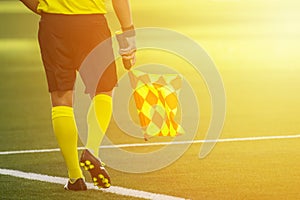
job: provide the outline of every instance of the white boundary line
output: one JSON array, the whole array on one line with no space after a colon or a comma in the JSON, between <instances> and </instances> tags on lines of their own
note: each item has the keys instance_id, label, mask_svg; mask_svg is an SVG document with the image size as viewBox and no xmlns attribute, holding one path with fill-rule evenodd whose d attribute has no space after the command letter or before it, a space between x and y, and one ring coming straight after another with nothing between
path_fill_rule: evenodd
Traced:
<instances>
[{"instance_id":1,"label":"white boundary line","mask_svg":"<svg viewBox=\"0 0 300 200\"><path fill-rule=\"evenodd\" d=\"M99 189L96 187L91 183L87 183L87 185L88 189L99 190L103 192L112 193L120 195L134 197L146 199L157 200L184 200L184 198L177 197L166 195L148 192L137 190L125 188L117 186L111 186L110 188L106 189ZM63 185L67 183L68 179L66 178L45 175L41 174L24 172L16 170L6 169L1 169L0 167L0 174L3 175L7 175L31 180L47 182L50 183L61 184Z\"/></svg>"},{"instance_id":2,"label":"white boundary line","mask_svg":"<svg viewBox=\"0 0 300 200\"><path fill-rule=\"evenodd\" d=\"M171 145L189 144L208 143L219 143L230 142L251 141L267 140L282 139L293 139L300 138L300 134L295 134L297 135L277 136L265 136L255 137L235 138L229 138L214 140L202 140L184 141L166 142L146 143L123 144L111 145L104 145L99 148L103 149L121 148L136 147L156 146ZM30 153L32 153L56 152L61 150L59 148L55 148L53 149L46 149L28 150L8 151L4 151L0 152L0 155L21 154ZM85 148L84 147L80 147L77 149L81 150Z\"/></svg>"}]
</instances>

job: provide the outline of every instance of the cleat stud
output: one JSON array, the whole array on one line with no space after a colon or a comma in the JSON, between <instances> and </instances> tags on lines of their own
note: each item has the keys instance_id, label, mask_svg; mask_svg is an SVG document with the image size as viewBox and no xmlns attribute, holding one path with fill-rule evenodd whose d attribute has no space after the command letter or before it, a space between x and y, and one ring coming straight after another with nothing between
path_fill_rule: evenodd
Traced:
<instances>
[{"instance_id":1,"label":"cleat stud","mask_svg":"<svg viewBox=\"0 0 300 200\"><path fill-rule=\"evenodd\" d=\"M99 183L98 182L94 182L94 186L97 186Z\"/></svg>"},{"instance_id":2,"label":"cleat stud","mask_svg":"<svg viewBox=\"0 0 300 200\"><path fill-rule=\"evenodd\" d=\"M84 170L88 171L90 169L86 166L84 166Z\"/></svg>"},{"instance_id":3,"label":"cleat stud","mask_svg":"<svg viewBox=\"0 0 300 200\"><path fill-rule=\"evenodd\" d=\"M100 174L97 176L101 179L104 179L104 176L101 174Z\"/></svg>"},{"instance_id":4,"label":"cleat stud","mask_svg":"<svg viewBox=\"0 0 300 200\"><path fill-rule=\"evenodd\" d=\"M90 165L89 167L90 169L94 169L94 165Z\"/></svg>"},{"instance_id":5,"label":"cleat stud","mask_svg":"<svg viewBox=\"0 0 300 200\"><path fill-rule=\"evenodd\" d=\"M108 184L106 183L108 183L108 179L106 178L105 177L102 181L102 183Z\"/></svg>"},{"instance_id":6,"label":"cleat stud","mask_svg":"<svg viewBox=\"0 0 300 200\"><path fill-rule=\"evenodd\" d=\"M90 165L92 163L88 160L86 160L85 163L86 165Z\"/></svg>"},{"instance_id":7,"label":"cleat stud","mask_svg":"<svg viewBox=\"0 0 300 200\"><path fill-rule=\"evenodd\" d=\"M96 182L97 182L97 178L95 177L93 177L93 181Z\"/></svg>"},{"instance_id":8,"label":"cleat stud","mask_svg":"<svg viewBox=\"0 0 300 200\"><path fill-rule=\"evenodd\" d=\"M85 166L85 163L81 162L80 161L80 166L83 167Z\"/></svg>"},{"instance_id":9,"label":"cleat stud","mask_svg":"<svg viewBox=\"0 0 300 200\"><path fill-rule=\"evenodd\" d=\"M111 185L112 184L106 183L105 186L107 188L109 188Z\"/></svg>"}]
</instances>

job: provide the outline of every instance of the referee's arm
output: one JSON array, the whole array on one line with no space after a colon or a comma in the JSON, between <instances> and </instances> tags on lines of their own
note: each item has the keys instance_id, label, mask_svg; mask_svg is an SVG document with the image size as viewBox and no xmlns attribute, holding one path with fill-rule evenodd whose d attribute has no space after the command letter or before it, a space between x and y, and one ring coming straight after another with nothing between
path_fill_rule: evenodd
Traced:
<instances>
[{"instance_id":1,"label":"referee's arm","mask_svg":"<svg viewBox=\"0 0 300 200\"><path fill-rule=\"evenodd\" d=\"M133 27L133 23L131 11L129 0L112 0L113 7L122 28L122 29L126 29L125 30L131 27Z\"/></svg>"},{"instance_id":2,"label":"referee's arm","mask_svg":"<svg viewBox=\"0 0 300 200\"><path fill-rule=\"evenodd\" d=\"M37 14L39 14L37 11L38 3L39 5L39 0L20 0L24 5L32 11Z\"/></svg>"}]
</instances>

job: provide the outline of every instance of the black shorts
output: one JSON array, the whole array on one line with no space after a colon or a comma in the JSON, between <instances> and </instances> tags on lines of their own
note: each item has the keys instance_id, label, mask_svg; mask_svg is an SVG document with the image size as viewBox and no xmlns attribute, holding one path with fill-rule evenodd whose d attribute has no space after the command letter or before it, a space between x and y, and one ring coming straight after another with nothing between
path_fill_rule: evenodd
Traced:
<instances>
[{"instance_id":1,"label":"black shorts","mask_svg":"<svg viewBox=\"0 0 300 200\"><path fill-rule=\"evenodd\" d=\"M43 13L39 24L39 31L38 36L41 54L45 70L48 84L49 92L73 90L78 70L86 87L86 92L92 94L99 92L104 92L111 91L117 83L117 79L116 66L114 60L114 56L111 41L111 34L107 24L106 18L101 14L73 15L51 14Z\"/></svg>"}]
</instances>

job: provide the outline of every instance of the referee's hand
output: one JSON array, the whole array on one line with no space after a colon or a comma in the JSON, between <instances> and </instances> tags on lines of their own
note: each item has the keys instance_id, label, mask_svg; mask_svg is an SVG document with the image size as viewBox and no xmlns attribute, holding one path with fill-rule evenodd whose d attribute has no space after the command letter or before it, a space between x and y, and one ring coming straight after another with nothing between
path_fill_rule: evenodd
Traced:
<instances>
[{"instance_id":1,"label":"referee's hand","mask_svg":"<svg viewBox=\"0 0 300 200\"><path fill-rule=\"evenodd\" d=\"M135 64L136 60L135 54L136 50L136 39L135 30L133 29L129 30L126 30L122 32L116 32L116 36L119 44L119 53L122 57L123 64L126 69L128 70Z\"/></svg>"}]
</instances>

